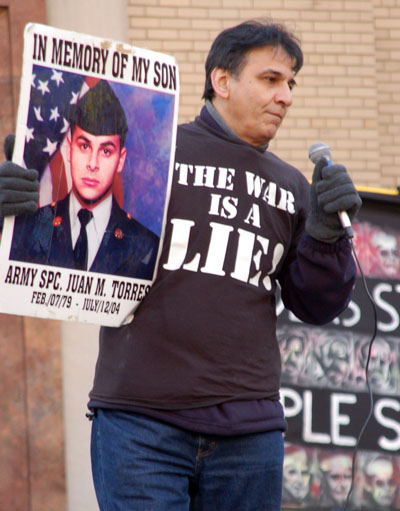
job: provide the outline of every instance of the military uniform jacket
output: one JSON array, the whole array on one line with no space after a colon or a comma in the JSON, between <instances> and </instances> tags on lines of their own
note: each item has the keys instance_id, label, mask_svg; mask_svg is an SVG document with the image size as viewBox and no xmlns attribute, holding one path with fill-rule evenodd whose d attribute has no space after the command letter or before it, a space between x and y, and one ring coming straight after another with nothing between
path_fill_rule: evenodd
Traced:
<instances>
[{"instance_id":1,"label":"military uniform jacket","mask_svg":"<svg viewBox=\"0 0 400 511\"><path fill-rule=\"evenodd\" d=\"M159 243L159 237L120 208L115 199L113 198L110 218L100 246L95 258L89 270L95 272L111 274L135 278L152 279ZM69 212L69 195L60 201L41 208L33 215L21 215L16 217L10 259L27 262L70 268L75 268L73 253Z\"/></svg>"}]
</instances>

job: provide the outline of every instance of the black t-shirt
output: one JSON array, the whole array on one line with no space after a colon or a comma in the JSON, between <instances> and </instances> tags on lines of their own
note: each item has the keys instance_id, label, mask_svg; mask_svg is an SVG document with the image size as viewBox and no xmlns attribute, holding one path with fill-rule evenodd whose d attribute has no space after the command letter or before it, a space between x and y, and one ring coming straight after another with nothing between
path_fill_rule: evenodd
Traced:
<instances>
[{"instance_id":1,"label":"black t-shirt","mask_svg":"<svg viewBox=\"0 0 400 511\"><path fill-rule=\"evenodd\" d=\"M276 281L280 281L284 302L302 320L318 324L328 321L346 307L356 274L347 240L331 245L318 242L303 233L309 198L309 184L300 172L268 151L263 151L218 131L198 117L194 122L179 127L173 181L162 253L155 282L140 306L131 324L118 328L102 327L100 337L100 351L89 406L153 410L153 415L159 412L192 410L232 403L265 402L278 403L281 365L276 333L276 314L275 299Z\"/></svg>"}]
</instances>

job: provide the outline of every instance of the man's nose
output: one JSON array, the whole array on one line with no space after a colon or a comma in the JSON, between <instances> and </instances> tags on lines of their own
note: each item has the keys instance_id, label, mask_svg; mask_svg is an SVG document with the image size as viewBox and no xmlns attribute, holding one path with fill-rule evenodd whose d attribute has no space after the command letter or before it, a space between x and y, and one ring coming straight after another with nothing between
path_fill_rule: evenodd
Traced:
<instances>
[{"instance_id":1,"label":"man's nose","mask_svg":"<svg viewBox=\"0 0 400 511\"><path fill-rule=\"evenodd\" d=\"M98 159L98 155L96 151L92 151L87 166L88 170L92 172L96 172L99 170Z\"/></svg>"},{"instance_id":2,"label":"man's nose","mask_svg":"<svg viewBox=\"0 0 400 511\"><path fill-rule=\"evenodd\" d=\"M276 95L276 101L283 104L287 107L291 106L293 100L292 99L292 91L289 85L285 83L284 83Z\"/></svg>"}]
</instances>

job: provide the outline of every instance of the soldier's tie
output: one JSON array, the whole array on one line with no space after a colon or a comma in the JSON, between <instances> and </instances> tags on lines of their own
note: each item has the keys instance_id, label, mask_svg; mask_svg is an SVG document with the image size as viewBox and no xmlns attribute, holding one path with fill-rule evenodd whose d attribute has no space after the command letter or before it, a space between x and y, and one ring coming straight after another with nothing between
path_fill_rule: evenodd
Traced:
<instances>
[{"instance_id":1,"label":"soldier's tie","mask_svg":"<svg viewBox=\"0 0 400 511\"><path fill-rule=\"evenodd\" d=\"M87 270L88 245L88 241L86 227L92 217L92 212L86 209L82 208L78 213L78 217L81 225L80 231L74 250L74 257L76 269Z\"/></svg>"}]
</instances>

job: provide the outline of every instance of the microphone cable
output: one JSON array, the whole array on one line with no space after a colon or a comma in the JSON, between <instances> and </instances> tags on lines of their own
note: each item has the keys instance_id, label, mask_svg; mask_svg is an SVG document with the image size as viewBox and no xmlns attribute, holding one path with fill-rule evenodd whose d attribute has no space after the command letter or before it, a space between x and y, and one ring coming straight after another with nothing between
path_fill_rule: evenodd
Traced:
<instances>
[{"instance_id":1,"label":"microphone cable","mask_svg":"<svg viewBox=\"0 0 400 511\"><path fill-rule=\"evenodd\" d=\"M369 342L368 352L366 361L365 372L366 385L368 390L370 407L368 414L361 428L353 451L352 460L351 483L344 505L340 511L347 511L351 496L354 489L355 481L355 470L356 462L360 441L373 414L374 402L374 398L370 384L368 375L368 371L371 357L372 346L377 334L377 309L374 300L369 291L365 276L364 274L354 246L353 240L349 239L353 255L357 264L366 294L372 306L373 311L374 325L373 334Z\"/></svg>"}]
</instances>

